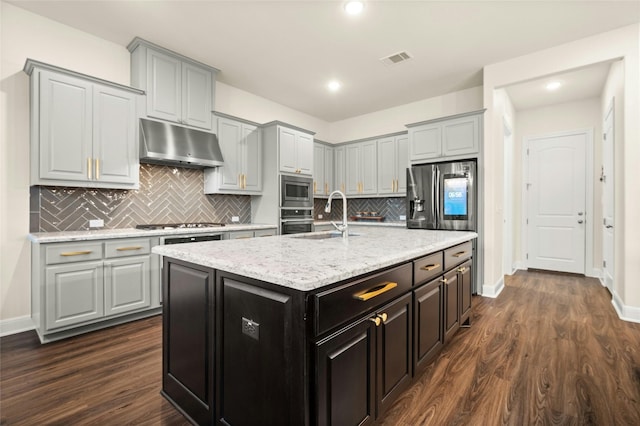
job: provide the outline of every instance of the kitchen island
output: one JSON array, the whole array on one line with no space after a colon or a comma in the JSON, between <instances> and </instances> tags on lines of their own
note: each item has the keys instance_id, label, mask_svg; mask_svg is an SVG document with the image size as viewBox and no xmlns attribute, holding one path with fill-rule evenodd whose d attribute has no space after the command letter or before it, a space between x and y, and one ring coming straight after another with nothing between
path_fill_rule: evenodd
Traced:
<instances>
[{"instance_id":1,"label":"kitchen island","mask_svg":"<svg viewBox=\"0 0 640 426\"><path fill-rule=\"evenodd\" d=\"M473 256L471 240L478 236L472 232L431 231L352 226L348 240L327 232L271 237L249 240L153 247L153 252L164 256L163 281L163 395L195 424L276 424L281 425L372 424L395 400L453 336L461 324L470 324Z\"/></svg>"}]
</instances>

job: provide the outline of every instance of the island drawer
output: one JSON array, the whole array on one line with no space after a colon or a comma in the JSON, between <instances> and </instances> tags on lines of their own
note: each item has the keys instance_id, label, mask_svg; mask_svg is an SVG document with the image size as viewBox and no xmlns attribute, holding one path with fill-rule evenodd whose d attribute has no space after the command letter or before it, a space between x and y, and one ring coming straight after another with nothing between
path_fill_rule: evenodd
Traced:
<instances>
[{"instance_id":1,"label":"island drawer","mask_svg":"<svg viewBox=\"0 0 640 426\"><path fill-rule=\"evenodd\" d=\"M47 265L93 260L101 260L103 254L101 242L82 242L80 243L72 243L58 244L47 246L45 250L45 259Z\"/></svg>"},{"instance_id":2,"label":"island drawer","mask_svg":"<svg viewBox=\"0 0 640 426\"><path fill-rule=\"evenodd\" d=\"M412 287L412 263L408 263L380 273L314 295L315 313L315 328L317 336L349 320L372 311L377 307L403 294Z\"/></svg>"},{"instance_id":3,"label":"island drawer","mask_svg":"<svg viewBox=\"0 0 640 426\"><path fill-rule=\"evenodd\" d=\"M125 240L119 240L109 241L105 243L105 258L114 258L138 255L149 254L151 251L150 239L127 239Z\"/></svg>"},{"instance_id":4,"label":"island drawer","mask_svg":"<svg viewBox=\"0 0 640 426\"><path fill-rule=\"evenodd\" d=\"M459 264L468 259L472 256L472 242L467 242L462 244L455 246L444 251L444 265L445 271Z\"/></svg>"},{"instance_id":5,"label":"island drawer","mask_svg":"<svg viewBox=\"0 0 640 426\"><path fill-rule=\"evenodd\" d=\"M443 264L443 252L439 252L432 254L416 260L413 262L414 268L414 285L418 285L425 282L442 273L444 269Z\"/></svg>"}]
</instances>

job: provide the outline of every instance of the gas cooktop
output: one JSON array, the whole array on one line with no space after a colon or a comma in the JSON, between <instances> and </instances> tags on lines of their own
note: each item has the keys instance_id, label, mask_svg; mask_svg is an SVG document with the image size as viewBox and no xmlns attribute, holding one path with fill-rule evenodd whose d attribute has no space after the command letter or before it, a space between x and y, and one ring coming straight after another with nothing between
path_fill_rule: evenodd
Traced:
<instances>
[{"instance_id":1,"label":"gas cooktop","mask_svg":"<svg viewBox=\"0 0 640 426\"><path fill-rule=\"evenodd\" d=\"M136 229L149 230L174 229L185 229L202 228L219 227L223 227L226 225L223 223L197 222L193 222L191 223L184 223L162 224L142 224L136 225Z\"/></svg>"}]
</instances>

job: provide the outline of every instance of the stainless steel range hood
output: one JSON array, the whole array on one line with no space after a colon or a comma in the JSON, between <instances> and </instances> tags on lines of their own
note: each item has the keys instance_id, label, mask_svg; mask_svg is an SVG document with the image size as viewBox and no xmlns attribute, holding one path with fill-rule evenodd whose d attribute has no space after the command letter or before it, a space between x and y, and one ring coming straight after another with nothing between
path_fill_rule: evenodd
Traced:
<instances>
[{"instance_id":1,"label":"stainless steel range hood","mask_svg":"<svg viewBox=\"0 0 640 426\"><path fill-rule=\"evenodd\" d=\"M140 118L140 162L184 167L199 168L223 166L223 159L218 142L217 136L215 134L152 120Z\"/></svg>"}]
</instances>

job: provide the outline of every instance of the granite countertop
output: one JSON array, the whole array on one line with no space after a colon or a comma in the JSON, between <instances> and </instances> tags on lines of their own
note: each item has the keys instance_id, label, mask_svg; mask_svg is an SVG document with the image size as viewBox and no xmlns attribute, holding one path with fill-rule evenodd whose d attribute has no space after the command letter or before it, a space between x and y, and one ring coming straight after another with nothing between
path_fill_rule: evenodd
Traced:
<instances>
[{"instance_id":1,"label":"granite countertop","mask_svg":"<svg viewBox=\"0 0 640 426\"><path fill-rule=\"evenodd\" d=\"M32 242L39 243L66 242L118 238L163 236L176 235L188 235L208 233L216 233L240 231L251 231L267 229L277 229L276 225L256 224L227 224L221 227L199 228L186 228L172 229L150 230L141 230L133 228L105 229L82 231L50 232L32 233L27 236Z\"/></svg>"},{"instance_id":2,"label":"granite countertop","mask_svg":"<svg viewBox=\"0 0 640 426\"><path fill-rule=\"evenodd\" d=\"M359 235L351 236L346 241L341 238L317 239L300 238L304 236L332 233L330 231L242 240L231 240L173 245L157 246L152 249L154 253L264 281L301 291L308 291L422 256L477 238L476 232L405 229L385 227L368 227L357 231Z\"/></svg>"},{"instance_id":3,"label":"granite countertop","mask_svg":"<svg viewBox=\"0 0 640 426\"><path fill-rule=\"evenodd\" d=\"M367 226L390 227L397 227L406 228L406 221L383 221L383 222L371 220L363 220L359 221L347 221L348 226ZM331 221L327 220L317 220L313 222L315 226L331 224ZM342 222L339 220L335 221L338 225Z\"/></svg>"}]
</instances>

